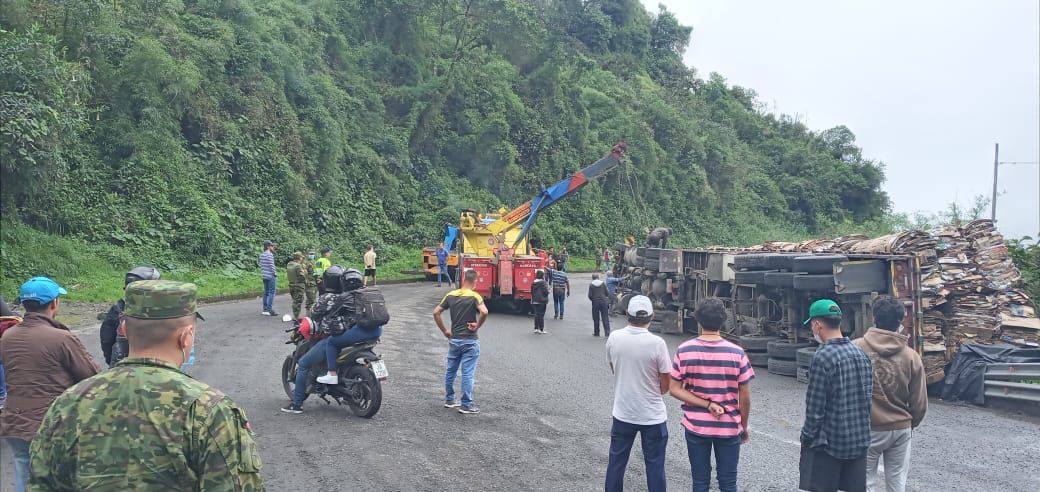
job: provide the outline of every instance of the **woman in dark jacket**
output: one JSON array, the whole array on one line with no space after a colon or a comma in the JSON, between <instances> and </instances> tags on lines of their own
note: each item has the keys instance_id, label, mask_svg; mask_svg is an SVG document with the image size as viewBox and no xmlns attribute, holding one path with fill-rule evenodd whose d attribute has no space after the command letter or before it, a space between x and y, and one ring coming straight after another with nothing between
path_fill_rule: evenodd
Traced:
<instances>
[{"instance_id":1,"label":"woman in dark jacket","mask_svg":"<svg viewBox=\"0 0 1040 492\"><path fill-rule=\"evenodd\" d=\"M532 305L535 317L534 324L534 333L545 334L544 325L544 318L549 298L549 289L548 284L545 279L545 272L539 269L536 273L536 277L532 285Z\"/></svg>"}]
</instances>

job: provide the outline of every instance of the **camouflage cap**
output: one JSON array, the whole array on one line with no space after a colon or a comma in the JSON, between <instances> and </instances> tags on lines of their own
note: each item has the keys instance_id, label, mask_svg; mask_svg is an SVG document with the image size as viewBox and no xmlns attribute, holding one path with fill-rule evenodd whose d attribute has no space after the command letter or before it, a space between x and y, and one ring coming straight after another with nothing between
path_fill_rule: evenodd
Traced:
<instances>
[{"instance_id":1,"label":"camouflage cap","mask_svg":"<svg viewBox=\"0 0 1040 492\"><path fill-rule=\"evenodd\" d=\"M145 280L131 283L126 287L124 315L139 319L165 319L176 318L194 314L201 319L205 319L197 313L197 289L196 284L166 280Z\"/></svg>"}]
</instances>

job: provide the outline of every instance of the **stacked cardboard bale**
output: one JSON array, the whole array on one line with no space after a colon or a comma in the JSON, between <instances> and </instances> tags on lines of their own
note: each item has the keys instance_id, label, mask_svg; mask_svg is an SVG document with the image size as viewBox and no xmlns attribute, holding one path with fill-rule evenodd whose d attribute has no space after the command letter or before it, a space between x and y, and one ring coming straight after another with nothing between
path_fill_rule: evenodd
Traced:
<instances>
[{"instance_id":1,"label":"stacked cardboard bale","mask_svg":"<svg viewBox=\"0 0 1040 492\"><path fill-rule=\"evenodd\" d=\"M1040 346L1040 320L1037 316L1035 305L1024 292L1016 289L1009 289L999 292L996 296L998 300L1002 340L1020 346Z\"/></svg>"}]
</instances>

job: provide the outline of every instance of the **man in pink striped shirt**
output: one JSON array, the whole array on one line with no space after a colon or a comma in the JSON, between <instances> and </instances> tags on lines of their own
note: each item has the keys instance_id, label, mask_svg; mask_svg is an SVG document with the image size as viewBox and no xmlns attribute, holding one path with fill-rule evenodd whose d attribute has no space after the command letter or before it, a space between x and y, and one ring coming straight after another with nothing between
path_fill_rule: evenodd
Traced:
<instances>
[{"instance_id":1,"label":"man in pink striped shirt","mask_svg":"<svg viewBox=\"0 0 1040 492\"><path fill-rule=\"evenodd\" d=\"M708 298L699 303L694 314L700 328L701 335L680 345L672 363L670 394L682 402L683 417L694 492L709 492L712 448L716 459L716 475L721 492L736 492L740 445L748 440L748 422L750 410L750 381L754 376L754 372L744 351L738 346L721 338L719 331L727 318L726 307L720 299Z\"/></svg>"}]
</instances>

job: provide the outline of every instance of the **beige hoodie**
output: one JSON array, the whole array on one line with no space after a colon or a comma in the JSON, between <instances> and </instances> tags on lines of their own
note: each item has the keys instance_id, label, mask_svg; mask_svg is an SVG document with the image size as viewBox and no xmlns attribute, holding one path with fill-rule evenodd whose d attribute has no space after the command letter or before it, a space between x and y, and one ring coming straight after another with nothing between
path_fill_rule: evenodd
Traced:
<instances>
[{"instance_id":1,"label":"beige hoodie","mask_svg":"<svg viewBox=\"0 0 1040 492\"><path fill-rule=\"evenodd\" d=\"M927 408L927 398L926 377L920 356L907 345L907 336L893 332L871 327L864 336L853 342L864 351L870 359L873 367L873 393L871 413L871 426L873 431L887 431L917 427L923 421Z\"/></svg>"}]
</instances>

